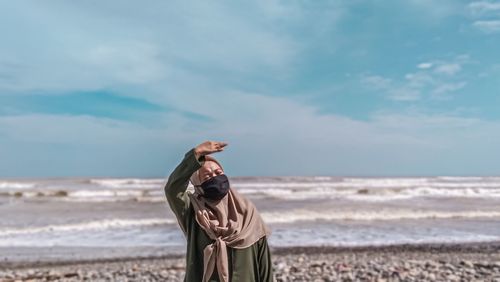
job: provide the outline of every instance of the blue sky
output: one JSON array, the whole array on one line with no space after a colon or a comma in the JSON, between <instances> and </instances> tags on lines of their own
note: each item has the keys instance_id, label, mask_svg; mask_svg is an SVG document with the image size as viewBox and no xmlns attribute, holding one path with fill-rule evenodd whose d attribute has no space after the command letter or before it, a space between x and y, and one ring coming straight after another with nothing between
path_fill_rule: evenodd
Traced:
<instances>
[{"instance_id":1,"label":"blue sky","mask_svg":"<svg viewBox=\"0 0 500 282\"><path fill-rule=\"evenodd\" d=\"M166 177L189 149L206 140L220 140L230 143L225 151L215 155L224 164L227 175L338 175L361 176L500 175L500 52L500 1L418 0L396 1L232 1L204 2L176 1L134 1L0 1L0 177L106 176L117 177Z\"/></svg>"}]
</instances>

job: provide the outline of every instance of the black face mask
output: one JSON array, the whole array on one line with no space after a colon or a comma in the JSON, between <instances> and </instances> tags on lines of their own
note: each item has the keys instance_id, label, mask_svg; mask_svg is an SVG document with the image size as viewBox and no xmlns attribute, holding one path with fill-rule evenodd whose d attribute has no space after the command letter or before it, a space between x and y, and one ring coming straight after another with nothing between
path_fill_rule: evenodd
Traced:
<instances>
[{"instance_id":1,"label":"black face mask","mask_svg":"<svg viewBox=\"0 0 500 282\"><path fill-rule=\"evenodd\" d=\"M199 185L203 188L204 194L203 196L209 199L214 200L219 200L223 198L228 192L230 187L228 178L225 174L221 174L207 180Z\"/></svg>"}]
</instances>

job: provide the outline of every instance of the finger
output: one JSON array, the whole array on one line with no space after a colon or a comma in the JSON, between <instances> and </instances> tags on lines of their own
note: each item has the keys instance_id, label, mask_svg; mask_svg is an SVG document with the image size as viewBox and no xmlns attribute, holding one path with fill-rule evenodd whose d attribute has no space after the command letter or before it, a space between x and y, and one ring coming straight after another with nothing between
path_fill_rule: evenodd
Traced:
<instances>
[{"instance_id":1,"label":"finger","mask_svg":"<svg viewBox=\"0 0 500 282\"><path fill-rule=\"evenodd\" d=\"M219 142L215 142L217 143L214 143L214 147L219 148L219 147L223 147L224 146L223 143Z\"/></svg>"}]
</instances>

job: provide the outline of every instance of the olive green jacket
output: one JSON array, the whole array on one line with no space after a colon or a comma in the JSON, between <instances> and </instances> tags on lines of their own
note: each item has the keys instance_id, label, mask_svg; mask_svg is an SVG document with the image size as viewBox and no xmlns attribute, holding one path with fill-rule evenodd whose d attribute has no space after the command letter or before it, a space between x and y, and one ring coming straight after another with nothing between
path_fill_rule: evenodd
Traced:
<instances>
[{"instance_id":1,"label":"olive green jacket","mask_svg":"<svg viewBox=\"0 0 500 282\"><path fill-rule=\"evenodd\" d=\"M194 153L194 147L186 153L184 158L181 162L174 170L169 177L165 188L165 192L168 203L174 213L181 228L187 240L186 265L186 273L184 281L195 282L201 282L203 277L203 251L206 246L214 242L199 225L194 218L194 211L186 191L189 181L190 176L203 165L206 157L202 156L197 160ZM227 247L228 253L230 282L234 282L275 281L272 266L271 255L266 236L262 238L249 247L243 249L239 249ZM216 267L209 281L219 281Z\"/></svg>"}]
</instances>

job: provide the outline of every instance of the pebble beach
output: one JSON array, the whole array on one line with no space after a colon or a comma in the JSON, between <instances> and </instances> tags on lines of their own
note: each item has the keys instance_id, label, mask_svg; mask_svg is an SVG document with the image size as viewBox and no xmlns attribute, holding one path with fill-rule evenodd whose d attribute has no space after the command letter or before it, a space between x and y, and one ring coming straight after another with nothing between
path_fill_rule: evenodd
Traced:
<instances>
[{"instance_id":1,"label":"pebble beach","mask_svg":"<svg viewBox=\"0 0 500 282\"><path fill-rule=\"evenodd\" d=\"M442 245L437 244L384 246L380 247L341 247L273 248L273 265L276 281L500 281L500 242L497 243L457 244ZM75 261L51 263L46 261L42 264L17 262L0 264L0 281L166 281L184 281L184 256L174 256L176 257L126 258L107 260Z\"/></svg>"}]
</instances>

